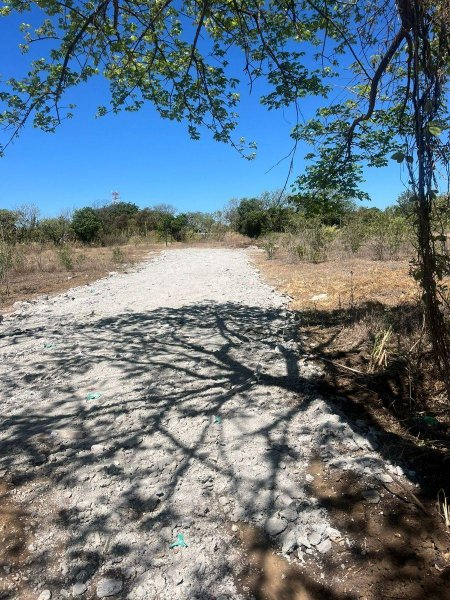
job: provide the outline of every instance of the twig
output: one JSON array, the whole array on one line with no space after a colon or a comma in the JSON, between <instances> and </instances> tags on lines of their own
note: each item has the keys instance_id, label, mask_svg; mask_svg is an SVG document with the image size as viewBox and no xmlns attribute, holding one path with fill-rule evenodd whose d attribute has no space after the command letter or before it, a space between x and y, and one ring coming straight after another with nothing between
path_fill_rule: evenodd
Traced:
<instances>
[{"instance_id":1,"label":"twig","mask_svg":"<svg viewBox=\"0 0 450 600\"><path fill-rule=\"evenodd\" d=\"M320 356L315 357L323 361L352 372L362 375L368 375L362 371L349 367L340 363L335 362L329 359Z\"/></svg>"},{"instance_id":2,"label":"twig","mask_svg":"<svg viewBox=\"0 0 450 600\"><path fill-rule=\"evenodd\" d=\"M416 507L421 509L428 517L430 514L423 504L412 491L408 490L400 481L394 480L402 489L405 493L405 494L411 496L412 502ZM392 494L398 497L398 495L390 489L387 485L383 483L383 487Z\"/></svg>"}]
</instances>

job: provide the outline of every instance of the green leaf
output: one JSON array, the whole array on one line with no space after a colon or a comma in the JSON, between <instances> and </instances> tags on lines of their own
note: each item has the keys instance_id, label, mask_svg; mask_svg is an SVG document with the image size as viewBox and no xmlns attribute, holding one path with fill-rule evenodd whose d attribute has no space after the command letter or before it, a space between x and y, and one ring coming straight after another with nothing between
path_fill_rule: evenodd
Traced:
<instances>
[{"instance_id":1,"label":"green leaf","mask_svg":"<svg viewBox=\"0 0 450 600\"><path fill-rule=\"evenodd\" d=\"M430 122L428 125L428 129L431 135L436 136L436 137L440 135L441 135L442 131L441 127L435 122Z\"/></svg>"},{"instance_id":2,"label":"green leaf","mask_svg":"<svg viewBox=\"0 0 450 600\"><path fill-rule=\"evenodd\" d=\"M401 151L396 151L391 157L391 158L399 163L401 163L403 162L405 158L405 154Z\"/></svg>"}]
</instances>

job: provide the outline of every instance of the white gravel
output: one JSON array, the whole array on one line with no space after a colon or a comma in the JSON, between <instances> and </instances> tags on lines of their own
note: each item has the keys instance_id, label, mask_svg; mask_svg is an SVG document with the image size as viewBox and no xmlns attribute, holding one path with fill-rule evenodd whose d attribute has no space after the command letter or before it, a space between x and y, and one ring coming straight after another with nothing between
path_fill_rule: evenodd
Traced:
<instances>
[{"instance_id":1,"label":"white gravel","mask_svg":"<svg viewBox=\"0 0 450 600\"><path fill-rule=\"evenodd\" d=\"M314 392L310 381L321 374L315 365L298 357L294 318L286 308L287 299L262 282L244 250L186 249L167 251L130 273L112 276L53 298L22 304L1 323L2 451L0 467L17 481L44 481L61 513L59 520L42 517L47 529L36 531L32 565L41 565L30 577L52 591L52 598L61 598L80 583L92 594L114 591L117 598L170 600L220 597L238 599L234 576L239 572L239 551L228 524L232 521L247 521L264 528L275 536L284 553L304 560L304 552L314 556L333 550L327 540L339 538L339 532L330 527L325 511L311 494L311 476L305 476L311 457L318 454L334 468L349 469L367 478L384 472L386 467L368 439ZM187 547L170 547L181 533Z\"/></svg>"}]
</instances>

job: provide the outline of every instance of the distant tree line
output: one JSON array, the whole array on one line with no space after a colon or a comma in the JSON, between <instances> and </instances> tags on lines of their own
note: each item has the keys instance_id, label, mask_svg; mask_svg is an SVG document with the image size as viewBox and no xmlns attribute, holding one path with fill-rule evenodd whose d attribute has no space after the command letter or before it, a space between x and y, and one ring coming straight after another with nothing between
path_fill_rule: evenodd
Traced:
<instances>
[{"instance_id":1,"label":"distant tree line","mask_svg":"<svg viewBox=\"0 0 450 600\"><path fill-rule=\"evenodd\" d=\"M228 230L255 239L278 233L295 233L303 230L315 239L327 238L332 230L340 230L343 245L354 254L369 236L377 234L381 247L386 239L394 246L406 235L414 214L413 197L407 192L403 193L396 204L384 210L374 207L359 207L350 199L322 193L295 194L289 195L277 191L266 192L257 197L232 199L224 210L212 213L196 212L178 213L171 205L163 204L142 208L133 203L123 201L115 202L99 207L88 206L76 210L72 213L52 218L40 218L38 209L32 205L23 206L15 210L0 209L0 243L17 243L44 242L58 246L71 241L85 244L116 245L129 242L133 237L160 239L168 243L172 241L181 242L204 238L221 239ZM436 202L435 227L445 233L450 221L448 199L443 197L441 202Z\"/></svg>"},{"instance_id":2,"label":"distant tree line","mask_svg":"<svg viewBox=\"0 0 450 600\"><path fill-rule=\"evenodd\" d=\"M134 236L144 237L157 236L164 241L187 241L193 236L201 237L213 234L218 236L227 229L224 223L221 213L186 212L177 214L176 209L169 205L161 204L141 209L135 204L121 201L98 207L87 206L76 210L70 215L63 215L52 218L39 218L39 210L34 205L27 205L14 210L0 209L0 242L11 243L45 242L61 245L68 242L75 241L85 244L115 245L127 242Z\"/></svg>"}]
</instances>

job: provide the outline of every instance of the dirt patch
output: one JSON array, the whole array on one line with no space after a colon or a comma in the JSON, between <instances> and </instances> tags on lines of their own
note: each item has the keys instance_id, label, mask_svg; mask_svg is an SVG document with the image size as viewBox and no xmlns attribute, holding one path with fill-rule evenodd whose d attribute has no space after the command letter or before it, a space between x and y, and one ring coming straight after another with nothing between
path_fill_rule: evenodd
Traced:
<instances>
[{"instance_id":1,"label":"dirt patch","mask_svg":"<svg viewBox=\"0 0 450 600\"><path fill-rule=\"evenodd\" d=\"M424 513L415 503L409 491L394 482L386 484L377 504L368 502L364 495L367 491L360 479L351 474L331 472L321 458L313 459L308 472L313 478L310 490L327 511L333 526L340 529L341 537L334 540L332 550L322 559L309 555L300 563L295 560L295 551L290 560L280 556L279 550L262 530L243 523L234 528L242 553L242 568L238 578L238 588L258 600L360 600L398 599L419 600L425 599L442 600L450 599L450 543L435 515Z\"/></svg>"}]
</instances>

